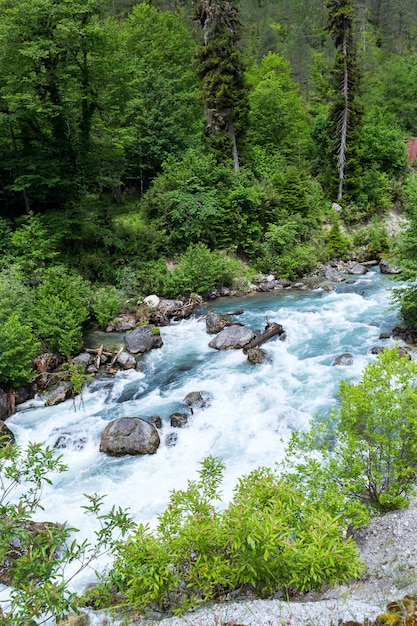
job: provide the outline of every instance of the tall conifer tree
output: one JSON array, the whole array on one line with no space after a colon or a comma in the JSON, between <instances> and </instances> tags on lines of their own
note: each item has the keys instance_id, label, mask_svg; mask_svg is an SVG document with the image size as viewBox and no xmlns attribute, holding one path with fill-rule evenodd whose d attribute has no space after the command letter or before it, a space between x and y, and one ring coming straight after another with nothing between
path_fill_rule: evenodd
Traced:
<instances>
[{"instance_id":1,"label":"tall conifer tree","mask_svg":"<svg viewBox=\"0 0 417 626\"><path fill-rule=\"evenodd\" d=\"M206 121L205 136L216 158L220 162L232 157L235 171L239 168L239 155L247 123L248 107L243 58L239 46L242 28L238 0L194 0L196 22L202 27L203 39L198 49L198 70L202 83L206 109Z\"/></svg>"},{"instance_id":2,"label":"tall conifer tree","mask_svg":"<svg viewBox=\"0 0 417 626\"><path fill-rule=\"evenodd\" d=\"M359 140L362 112L356 96L358 91L360 75L357 59L353 31L353 0L327 0L326 5L328 12L328 28L336 48L336 58L332 72L333 80L333 99L330 112L332 145L333 156L337 169L338 180L337 187L337 197L340 201L344 195L352 199L357 193L360 186L360 165Z\"/></svg>"}]
</instances>

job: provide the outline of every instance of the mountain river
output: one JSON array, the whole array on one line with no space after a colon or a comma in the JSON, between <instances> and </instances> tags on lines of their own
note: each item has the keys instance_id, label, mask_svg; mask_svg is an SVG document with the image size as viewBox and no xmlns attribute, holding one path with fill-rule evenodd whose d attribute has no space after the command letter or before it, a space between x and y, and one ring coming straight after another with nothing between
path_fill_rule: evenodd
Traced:
<instances>
[{"instance_id":1,"label":"mountain river","mask_svg":"<svg viewBox=\"0 0 417 626\"><path fill-rule=\"evenodd\" d=\"M398 322L396 311L390 308L390 290L394 283L375 268L363 276L337 284L334 291L315 290L309 291L284 290L238 298L220 299L197 311L195 317L160 329L164 347L147 352L136 369L97 379L84 391L82 401L78 399L48 408L36 399L18 407L18 412L6 422L23 447L30 441L42 441L52 446L64 440L66 447L59 450L70 470L54 478L53 486L45 489L42 502L44 509L37 519L65 522L80 529L79 538L93 538L95 527L92 519L83 513L84 493L108 494L105 503L129 508L136 521L155 523L156 517L165 507L171 490L185 487L189 478L195 478L201 460L209 455L222 457L226 465L223 493L225 503L229 500L238 477L261 465L271 466L282 458L286 442L292 430L307 429L310 420L316 413L325 414L334 404L340 378L357 380L366 364L375 357L370 350L375 346L393 345L393 339L379 340L380 333L391 331ZM211 336L206 333L204 318L197 315L212 308L221 313L242 308L244 313L235 319L254 329L264 330L264 316L284 327L286 334L285 342L276 337L261 346L271 355L271 361L261 365L251 365L241 350L217 351L208 347ZM156 454L149 456L113 458L99 452L100 436L109 421L119 417L160 415L162 419L161 444ZM187 410L183 399L191 391L207 391L213 398L208 408L194 410L187 426L181 429L170 428L169 417L172 412ZM335 356L347 352L353 355L353 365L332 366ZM166 445L173 430L177 433L176 445ZM83 586L93 575L88 571L77 584ZM115 344L123 341L121 335L114 337Z\"/></svg>"}]
</instances>

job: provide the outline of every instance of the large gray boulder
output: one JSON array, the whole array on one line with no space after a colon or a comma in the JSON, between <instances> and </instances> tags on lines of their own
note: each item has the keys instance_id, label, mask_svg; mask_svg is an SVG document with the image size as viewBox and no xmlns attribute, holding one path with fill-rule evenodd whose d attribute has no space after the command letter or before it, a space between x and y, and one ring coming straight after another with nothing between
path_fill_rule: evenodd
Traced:
<instances>
[{"instance_id":1,"label":"large gray boulder","mask_svg":"<svg viewBox=\"0 0 417 626\"><path fill-rule=\"evenodd\" d=\"M402 270L398 267L389 263L386 259L381 259L379 264L380 268L380 272L383 274L391 274L395 275L400 274Z\"/></svg>"},{"instance_id":2,"label":"large gray boulder","mask_svg":"<svg viewBox=\"0 0 417 626\"><path fill-rule=\"evenodd\" d=\"M328 266L325 270L324 274L326 279L332 282L336 282L338 283L342 281L343 280L342 276L340 272L334 268Z\"/></svg>"},{"instance_id":3,"label":"large gray boulder","mask_svg":"<svg viewBox=\"0 0 417 626\"><path fill-rule=\"evenodd\" d=\"M209 342L209 347L219 350L232 349L239 349L244 347L254 339L256 335L250 328L242 325L232 325L225 328Z\"/></svg>"},{"instance_id":4,"label":"large gray boulder","mask_svg":"<svg viewBox=\"0 0 417 626\"><path fill-rule=\"evenodd\" d=\"M71 396L73 391L73 384L69 381L61 381L55 389L46 395L45 406L54 406L62 402L63 402Z\"/></svg>"},{"instance_id":5,"label":"large gray boulder","mask_svg":"<svg viewBox=\"0 0 417 626\"><path fill-rule=\"evenodd\" d=\"M83 352L73 358L73 363L81 370L85 371L90 363L92 359L91 355L87 352Z\"/></svg>"},{"instance_id":6,"label":"large gray boulder","mask_svg":"<svg viewBox=\"0 0 417 626\"><path fill-rule=\"evenodd\" d=\"M170 424L172 427L181 428L187 425L188 421L188 417L186 414L177 412L170 415Z\"/></svg>"},{"instance_id":7,"label":"large gray boulder","mask_svg":"<svg viewBox=\"0 0 417 626\"><path fill-rule=\"evenodd\" d=\"M339 355L333 360L332 366L349 366L353 364L353 358L352 354L348 353L344 353Z\"/></svg>"},{"instance_id":8,"label":"large gray boulder","mask_svg":"<svg viewBox=\"0 0 417 626\"><path fill-rule=\"evenodd\" d=\"M206 314L206 332L209 334L216 334L220 332L228 325L230 325L231 321L230 317L226 315L221 315L217 313L212 310Z\"/></svg>"},{"instance_id":9,"label":"large gray boulder","mask_svg":"<svg viewBox=\"0 0 417 626\"><path fill-rule=\"evenodd\" d=\"M362 275L368 272L368 271L367 267L360 263L354 263L348 268L347 273L353 275Z\"/></svg>"},{"instance_id":10,"label":"large gray boulder","mask_svg":"<svg viewBox=\"0 0 417 626\"><path fill-rule=\"evenodd\" d=\"M210 393L206 392L195 391L187 394L183 401L192 408L194 407L199 408L205 408L210 406L212 397Z\"/></svg>"},{"instance_id":11,"label":"large gray boulder","mask_svg":"<svg viewBox=\"0 0 417 626\"><path fill-rule=\"evenodd\" d=\"M136 360L134 356L128 352L127 352L123 350L120 354L118 354L116 361L121 368L125 370L135 368L136 366Z\"/></svg>"},{"instance_id":12,"label":"large gray boulder","mask_svg":"<svg viewBox=\"0 0 417 626\"><path fill-rule=\"evenodd\" d=\"M137 417L123 417L114 420L107 425L101 436L100 451L112 456L135 455L154 454L157 450L160 444L160 438L156 428L143 418Z\"/></svg>"},{"instance_id":13,"label":"large gray boulder","mask_svg":"<svg viewBox=\"0 0 417 626\"><path fill-rule=\"evenodd\" d=\"M247 357L249 362L253 364L262 364L271 360L270 354L261 348L255 347L253 348L249 348L247 352Z\"/></svg>"},{"instance_id":14,"label":"large gray boulder","mask_svg":"<svg viewBox=\"0 0 417 626\"><path fill-rule=\"evenodd\" d=\"M153 348L160 348L163 344L158 327L143 326L134 329L134 330L126 334L124 339L126 348L130 353L135 354L143 353Z\"/></svg>"}]
</instances>

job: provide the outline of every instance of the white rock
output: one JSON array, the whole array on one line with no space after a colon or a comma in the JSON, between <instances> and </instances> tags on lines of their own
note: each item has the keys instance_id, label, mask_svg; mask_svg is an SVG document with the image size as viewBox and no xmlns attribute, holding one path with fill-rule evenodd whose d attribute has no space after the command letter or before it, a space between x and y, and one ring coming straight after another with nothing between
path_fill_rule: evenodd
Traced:
<instances>
[{"instance_id":1,"label":"white rock","mask_svg":"<svg viewBox=\"0 0 417 626\"><path fill-rule=\"evenodd\" d=\"M153 294L144 298L144 302L149 308L156 309L160 303L160 299L157 295Z\"/></svg>"}]
</instances>

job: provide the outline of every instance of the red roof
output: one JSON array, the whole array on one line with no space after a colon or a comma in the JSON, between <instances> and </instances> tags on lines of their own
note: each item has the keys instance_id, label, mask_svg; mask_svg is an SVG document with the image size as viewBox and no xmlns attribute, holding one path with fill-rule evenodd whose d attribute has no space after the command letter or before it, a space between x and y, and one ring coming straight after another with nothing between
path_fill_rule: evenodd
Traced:
<instances>
[{"instance_id":1,"label":"red roof","mask_svg":"<svg viewBox=\"0 0 417 626\"><path fill-rule=\"evenodd\" d=\"M413 163L417 156L417 137L412 137L414 138L409 139L407 143L407 161L410 165L411 164Z\"/></svg>"}]
</instances>

